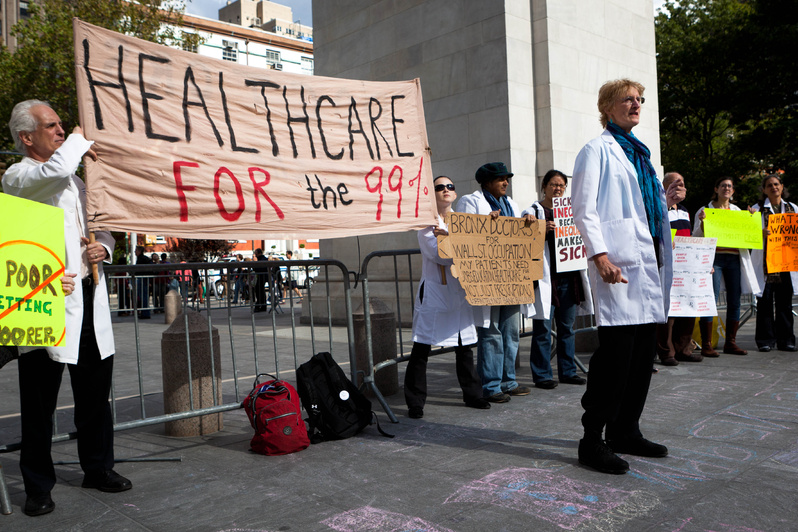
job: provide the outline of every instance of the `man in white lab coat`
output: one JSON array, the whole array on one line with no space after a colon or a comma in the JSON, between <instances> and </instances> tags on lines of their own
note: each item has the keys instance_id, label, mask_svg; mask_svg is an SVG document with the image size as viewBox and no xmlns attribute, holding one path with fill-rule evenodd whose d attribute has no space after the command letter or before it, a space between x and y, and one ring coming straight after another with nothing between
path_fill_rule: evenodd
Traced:
<instances>
[{"instance_id":1,"label":"man in white lab coat","mask_svg":"<svg viewBox=\"0 0 798 532\"><path fill-rule=\"evenodd\" d=\"M639 423L648 392L655 353L656 323L666 323L669 306L669 293L672 275L671 239L667 207L684 199L684 187L671 186L666 195L650 161L650 151L630 131L639 123L644 87L636 82L624 79L608 82L600 88L598 104L604 133L587 144L578 154L573 174L572 206L575 222L587 247L588 267L598 328L599 346L590 361L587 388L581 402L585 410L582 418L585 434L579 445L579 462L605 473L624 474L630 465L614 453L653 457L667 456L667 448L643 438Z\"/></svg>"},{"instance_id":2,"label":"man in white lab coat","mask_svg":"<svg viewBox=\"0 0 798 532\"><path fill-rule=\"evenodd\" d=\"M85 184L74 173L85 154L96 159L91 142L85 139L79 126L66 138L59 116L47 103L36 100L27 100L16 105L8 123L18 150L28 155L7 170L2 179L3 192L63 209L67 274L77 275L75 291L66 296L66 336L63 346L40 348L20 348L19 370L22 444L20 465L27 497L24 512L32 517L52 512L55 506L49 493L57 480L50 452L53 427L52 420L65 363L69 369L75 404L75 423L78 435L78 451L81 467L85 474L82 486L108 492L126 491L132 487L131 482L114 471L113 428L109 399L112 377L114 345L108 297L102 263L111 260L115 241L108 232L96 232L96 242L90 242L86 223ZM98 265L100 283L95 285L91 275L92 265Z\"/></svg>"}]
</instances>

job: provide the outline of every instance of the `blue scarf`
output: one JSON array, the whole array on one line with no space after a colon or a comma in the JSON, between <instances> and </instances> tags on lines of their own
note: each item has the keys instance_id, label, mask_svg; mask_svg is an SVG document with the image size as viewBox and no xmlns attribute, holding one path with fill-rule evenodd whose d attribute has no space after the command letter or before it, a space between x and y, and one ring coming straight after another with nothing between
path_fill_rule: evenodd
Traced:
<instances>
[{"instance_id":1,"label":"blue scarf","mask_svg":"<svg viewBox=\"0 0 798 532\"><path fill-rule=\"evenodd\" d=\"M651 235L655 238L662 238L661 225L663 216L660 195L660 186L653 166L650 160L650 150L631 133L627 133L614 123L610 121L605 128L613 135L636 170L640 190L642 195Z\"/></svg>"},{"instance_id":2,"label":"blue scarf","mask_svg":"<svg viewBox=\"0 0 798 532\"><path fill-rule=\"evenodd\" d=\"M506 196L502 196L500 199L496 199L491 193L484 189L482 189L483 194L491 207L491 211L500 211L500 216L512 217L516 216Z\"/></svg>"}]
</instances>

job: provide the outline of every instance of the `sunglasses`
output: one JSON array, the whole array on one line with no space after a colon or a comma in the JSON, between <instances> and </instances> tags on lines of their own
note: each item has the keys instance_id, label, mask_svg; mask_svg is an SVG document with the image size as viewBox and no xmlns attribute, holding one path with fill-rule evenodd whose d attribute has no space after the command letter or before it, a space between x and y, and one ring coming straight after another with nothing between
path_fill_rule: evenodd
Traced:
<instances>
[{"instance_id":1,"label":"sunglasses","mask_svg":"<svg viewBox=\"0 0 798 532\"><path fill-rule=\"evenodd\" d=\"M440 192L444 190L455 191L455 185L451 183L447 184L439 184L435 185L434 189L436 192Z\"/></svg>"}]
</instances>

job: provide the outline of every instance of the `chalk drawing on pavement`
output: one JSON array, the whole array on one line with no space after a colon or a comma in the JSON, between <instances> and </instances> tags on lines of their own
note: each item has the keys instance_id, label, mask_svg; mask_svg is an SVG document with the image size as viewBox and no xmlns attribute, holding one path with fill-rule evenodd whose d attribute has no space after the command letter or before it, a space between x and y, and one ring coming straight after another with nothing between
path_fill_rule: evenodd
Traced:
<instances>
[{"instance_id":1,"label":"chalk drawing on pavement","mask_svg":"<svg viewBox=\"0 0 798 532\"><path fill-rule=\"evenodd\" d=\"M512 468L498 471L464 486L447 499L444 503L477 503L488 504L518 511L550 522L561 528L572 530L589 521L592 530L614 529L620 523L647 513L659 504L659 500L655 495L640 491L626 491L607 487L603 484L594 484L570 479L561 472L527 468Z\"/></svg>"},{"instance_id":2,"label":"chalk drawing on pavement","mask_svg":"<svg viewBox=\"0 0 798 532\"><path fill-rule=\"evenodd\" d=\"M453 532L452 530L429 523L417 517L407 516L399 513L391 512L369 506L365 506L342 513L321 522L323 524L339 532L404 532L408 531L419 532Z\"/></svg>"}]
</instances>

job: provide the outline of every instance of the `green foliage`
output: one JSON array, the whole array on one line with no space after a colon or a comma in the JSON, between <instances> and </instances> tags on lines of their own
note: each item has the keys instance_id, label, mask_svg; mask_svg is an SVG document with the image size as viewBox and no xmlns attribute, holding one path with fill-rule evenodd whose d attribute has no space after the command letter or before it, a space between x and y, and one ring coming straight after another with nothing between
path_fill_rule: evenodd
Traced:
<instances>
[{"instance_id":1,"label":"green foliage","mask_svg":"<svg viewBox=\"0 0 798 532\"><path fill-rule=\"evenodd\" d=\"M7 120L14 105L20 101L33 98L48 101L60 116L68 133L78 122L72 20L74 16L86 22L143 39L164 44L176 44L184 40L198 41L199 36L189 33L183 34L177 27L181 24L184 2L171 0L139 0L135 3L124 0L38 0L29 4L30 18L15 24L12 33L17 37L18 49L13 52L4 48L0 53L0 131L0 139L4 148L13 150L13 142L8 131Z\"/></svg>"},{"instance_id":2,"label":"green foliage","mask_svg":"<svg viewBox=\"0 0 798 532\"><path fill-rule=\"evenodd\" d=\"M720 176L731 176L739 181L735 196L736 203L745 207L757 200L760 176L775 170L783 170L788 184L796 174L798 159L794 140L798 131L795 114L798 107L796 69L786 66L795 64L794 51L798 36L798 12L792 0L669 0L655 20L658 60L659 96L662 160L666 171L678 171L685 176L689 190L686 204L691 211L707 203L711 195L714 181Z\"/></svg>"}]
</instances>

